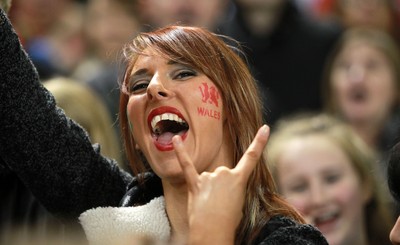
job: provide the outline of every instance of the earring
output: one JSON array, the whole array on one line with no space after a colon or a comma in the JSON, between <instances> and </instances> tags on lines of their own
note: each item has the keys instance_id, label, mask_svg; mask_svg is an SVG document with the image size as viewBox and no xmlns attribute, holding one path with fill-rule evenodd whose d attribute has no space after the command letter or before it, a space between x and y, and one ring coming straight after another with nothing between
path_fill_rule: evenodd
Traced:
<instances>
[{"instance_id":1,"label":"earring","mask_svg":"<svg viewBox=\"0 0 400 245\"><path fill-rule=\"evenodd\" d=\"M133 130L133 126L130 120L129 116L129 112L127 110L126 112L127 120L129 127L130 132L134 131Z\"/></svg>"},{"instance_id":2,"label":"earring","mask_svg":"<svg viewBox=\"0 0 400 245\"><path fill-rule=\"evenodd\" d=\"M129 129L131 133L133 131L133 127L131 122L128 118Z\"/></svg>"},{"instance_id":3,"label":"earring","mask_svg":"<svg viewBox=\"0 0 400 245\"><path fill-rule=\"evenodd\" d=\"M135 149L139 151L140 151L140 148L138 144L135 144Z\"/></svg>"}]
</instances>

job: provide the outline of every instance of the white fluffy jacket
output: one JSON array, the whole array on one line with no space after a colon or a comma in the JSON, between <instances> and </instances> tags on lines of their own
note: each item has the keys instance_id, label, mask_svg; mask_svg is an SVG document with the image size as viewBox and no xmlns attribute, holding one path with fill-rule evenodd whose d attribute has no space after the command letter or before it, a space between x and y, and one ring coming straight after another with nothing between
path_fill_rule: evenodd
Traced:
<instances>
[{"instance_id":1,"label":"white fluffy jacket","mask_svg":"<svg viewBox=\"0 0 400 245\"><path fill-rule=\"evenodd\" d=\"M166 214L164 197L161 196L154 199L145 205L134 207L100 207L88 210L81 214L79 218L90 244L96 245L101 244L116 244L114 242L136 236L148 236L163 241L167 241L170 236L170 225Z\"/></svg>"}]
</instances>

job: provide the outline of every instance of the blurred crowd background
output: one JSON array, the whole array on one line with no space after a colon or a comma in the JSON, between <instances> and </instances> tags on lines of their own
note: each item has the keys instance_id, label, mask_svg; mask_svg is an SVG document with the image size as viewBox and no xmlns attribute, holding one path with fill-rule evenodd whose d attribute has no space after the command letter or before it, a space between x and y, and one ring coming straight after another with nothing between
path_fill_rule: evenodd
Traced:
<instances>
[{"instance_id":1,"label":"blurred crowd background","mask_svg":"<svg viewBox=\"0 0 400 245\"><path fill-rule=\"evenodd\" d=\"M204 27L217 33L232 37L242 44L249 64L263 94L266 122L272 125L280 118L301 111L319 111L324 109L322 89L323 71L327 69L325 63L341 34L345 29L362 26L375 28L389 33L397 45L400 39L399 0L205 0L201 1L189 0L14 0L9 15L25 48L36 66L43 82L59 77L68 78L69 83L55 83L61 87L76 83L93 93L109 114L106 124L111 123L118 141L119 135L117 119L119 90L118 85L124 67L118 60L123 44L129 41L140 31L147 31L170 24L193 25ZM116 149L109 149L105 140L97 135L94 140L102 145L107 154L123 162L124 156ZM86 128L91 132L90 116L86 114ZM86 97L70 92L71 100L74 96Z\"/></svg>"}]
</instances>

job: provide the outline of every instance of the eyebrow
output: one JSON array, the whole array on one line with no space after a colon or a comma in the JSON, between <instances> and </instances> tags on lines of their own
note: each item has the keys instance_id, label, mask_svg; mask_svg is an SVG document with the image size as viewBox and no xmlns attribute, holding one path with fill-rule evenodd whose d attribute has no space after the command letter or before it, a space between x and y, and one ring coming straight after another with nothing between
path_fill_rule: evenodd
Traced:
<instances>
[{"instance_id":1,"label":"eyebrow","mask_svg":"<svg viewBox=\"0 0 400 245\"><path fill-rule=\"evenodd\" d=\"M170 65L181 64L173 60L169 60L167 63L167 65Z\"/></svg>"},{"instance_id":2,"label":"eyebrow","mask_svg":"<svg viewBox=\"0 0 400 245\"><path fill-rule=\"evenodd\" d=\"M143 69L140 69L134 72L131 76L131 77L134 76L138 76L146 74L148 71L149 70L145 68L141 68ZM177 62L172 60L169 60L167 63L167 65L170 65L181 64Z\"/></svg>"},{"instance_id":3,"label":"eyebrow","mask_svg":"<svg viewBox=\"0 0 400 245\"><path fill-rule=\"evenodd\" d=\"M133 78L145 75L148 73L148 69L147 68L143 68L141 69L140 69L136 71L131 75L129 80L132 80ZM167 65L176 65L181 63L178 62L173 60L169 60L167 63Z\"/></svg>"},{"instance_id":4,"label":"eyebrow","mask_svg":"<svg viewBox=\"0 0 400 245\"><path fill-rule=\"evenodd\" d=\"M148 69L144 68L142 69L140 69L134 72L130 77L145 75L148 71Z\"/></svg>"}]
</instances>

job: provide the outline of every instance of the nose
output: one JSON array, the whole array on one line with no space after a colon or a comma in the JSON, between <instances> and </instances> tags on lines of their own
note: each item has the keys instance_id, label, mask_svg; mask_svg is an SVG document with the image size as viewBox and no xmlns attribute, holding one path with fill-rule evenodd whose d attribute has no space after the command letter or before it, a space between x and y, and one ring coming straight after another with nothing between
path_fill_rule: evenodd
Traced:
<instances>
[{"instance_id":1,"label":"nose","mask_svg":"<svg viewBox=\"0 0 400 245\"><path fill-rule=\"evenodd\" d=\"M390 239L392 243L392 244L396 245L400 245L400 215L397 220L390 233Z\"/></svg>"},{"instance_id":2,"label":"nose","mask_svg":"<svg viewBox=\"0 0 400 245\"><path fill-rule=\"evenodd\" d=\"M363 81L364 81L366 73L365 68L359 65L352 65L348 70L347 74L350 81L351 82L355 83L359 83Z\"/></svg>"},{"instance_id":3,"label":"nose","mask_svg":"<svg viewBox=\"0 0 400 245\"><path fill-rule=\"evenodd\" d=\"M147 95L150 100L155 100L153 99L160 100L166 99L170 97L174 94L174 93L167 88L167 85L168 81L164 80L158 75L154 75L149 84L147 88Z\"/></svg>"},{"instance_id":4,"label":"nose","mask_svg":"<svg viewBox=\"0 0 400 245\"><path fill-rule=\"evenodd\" d=\"M309 200L312 206L315 207L323 206L325 203L327 193L326 192L323 187L321 183L313 183L310 189L310 195Z\"/></svg>"}]
</instances>

